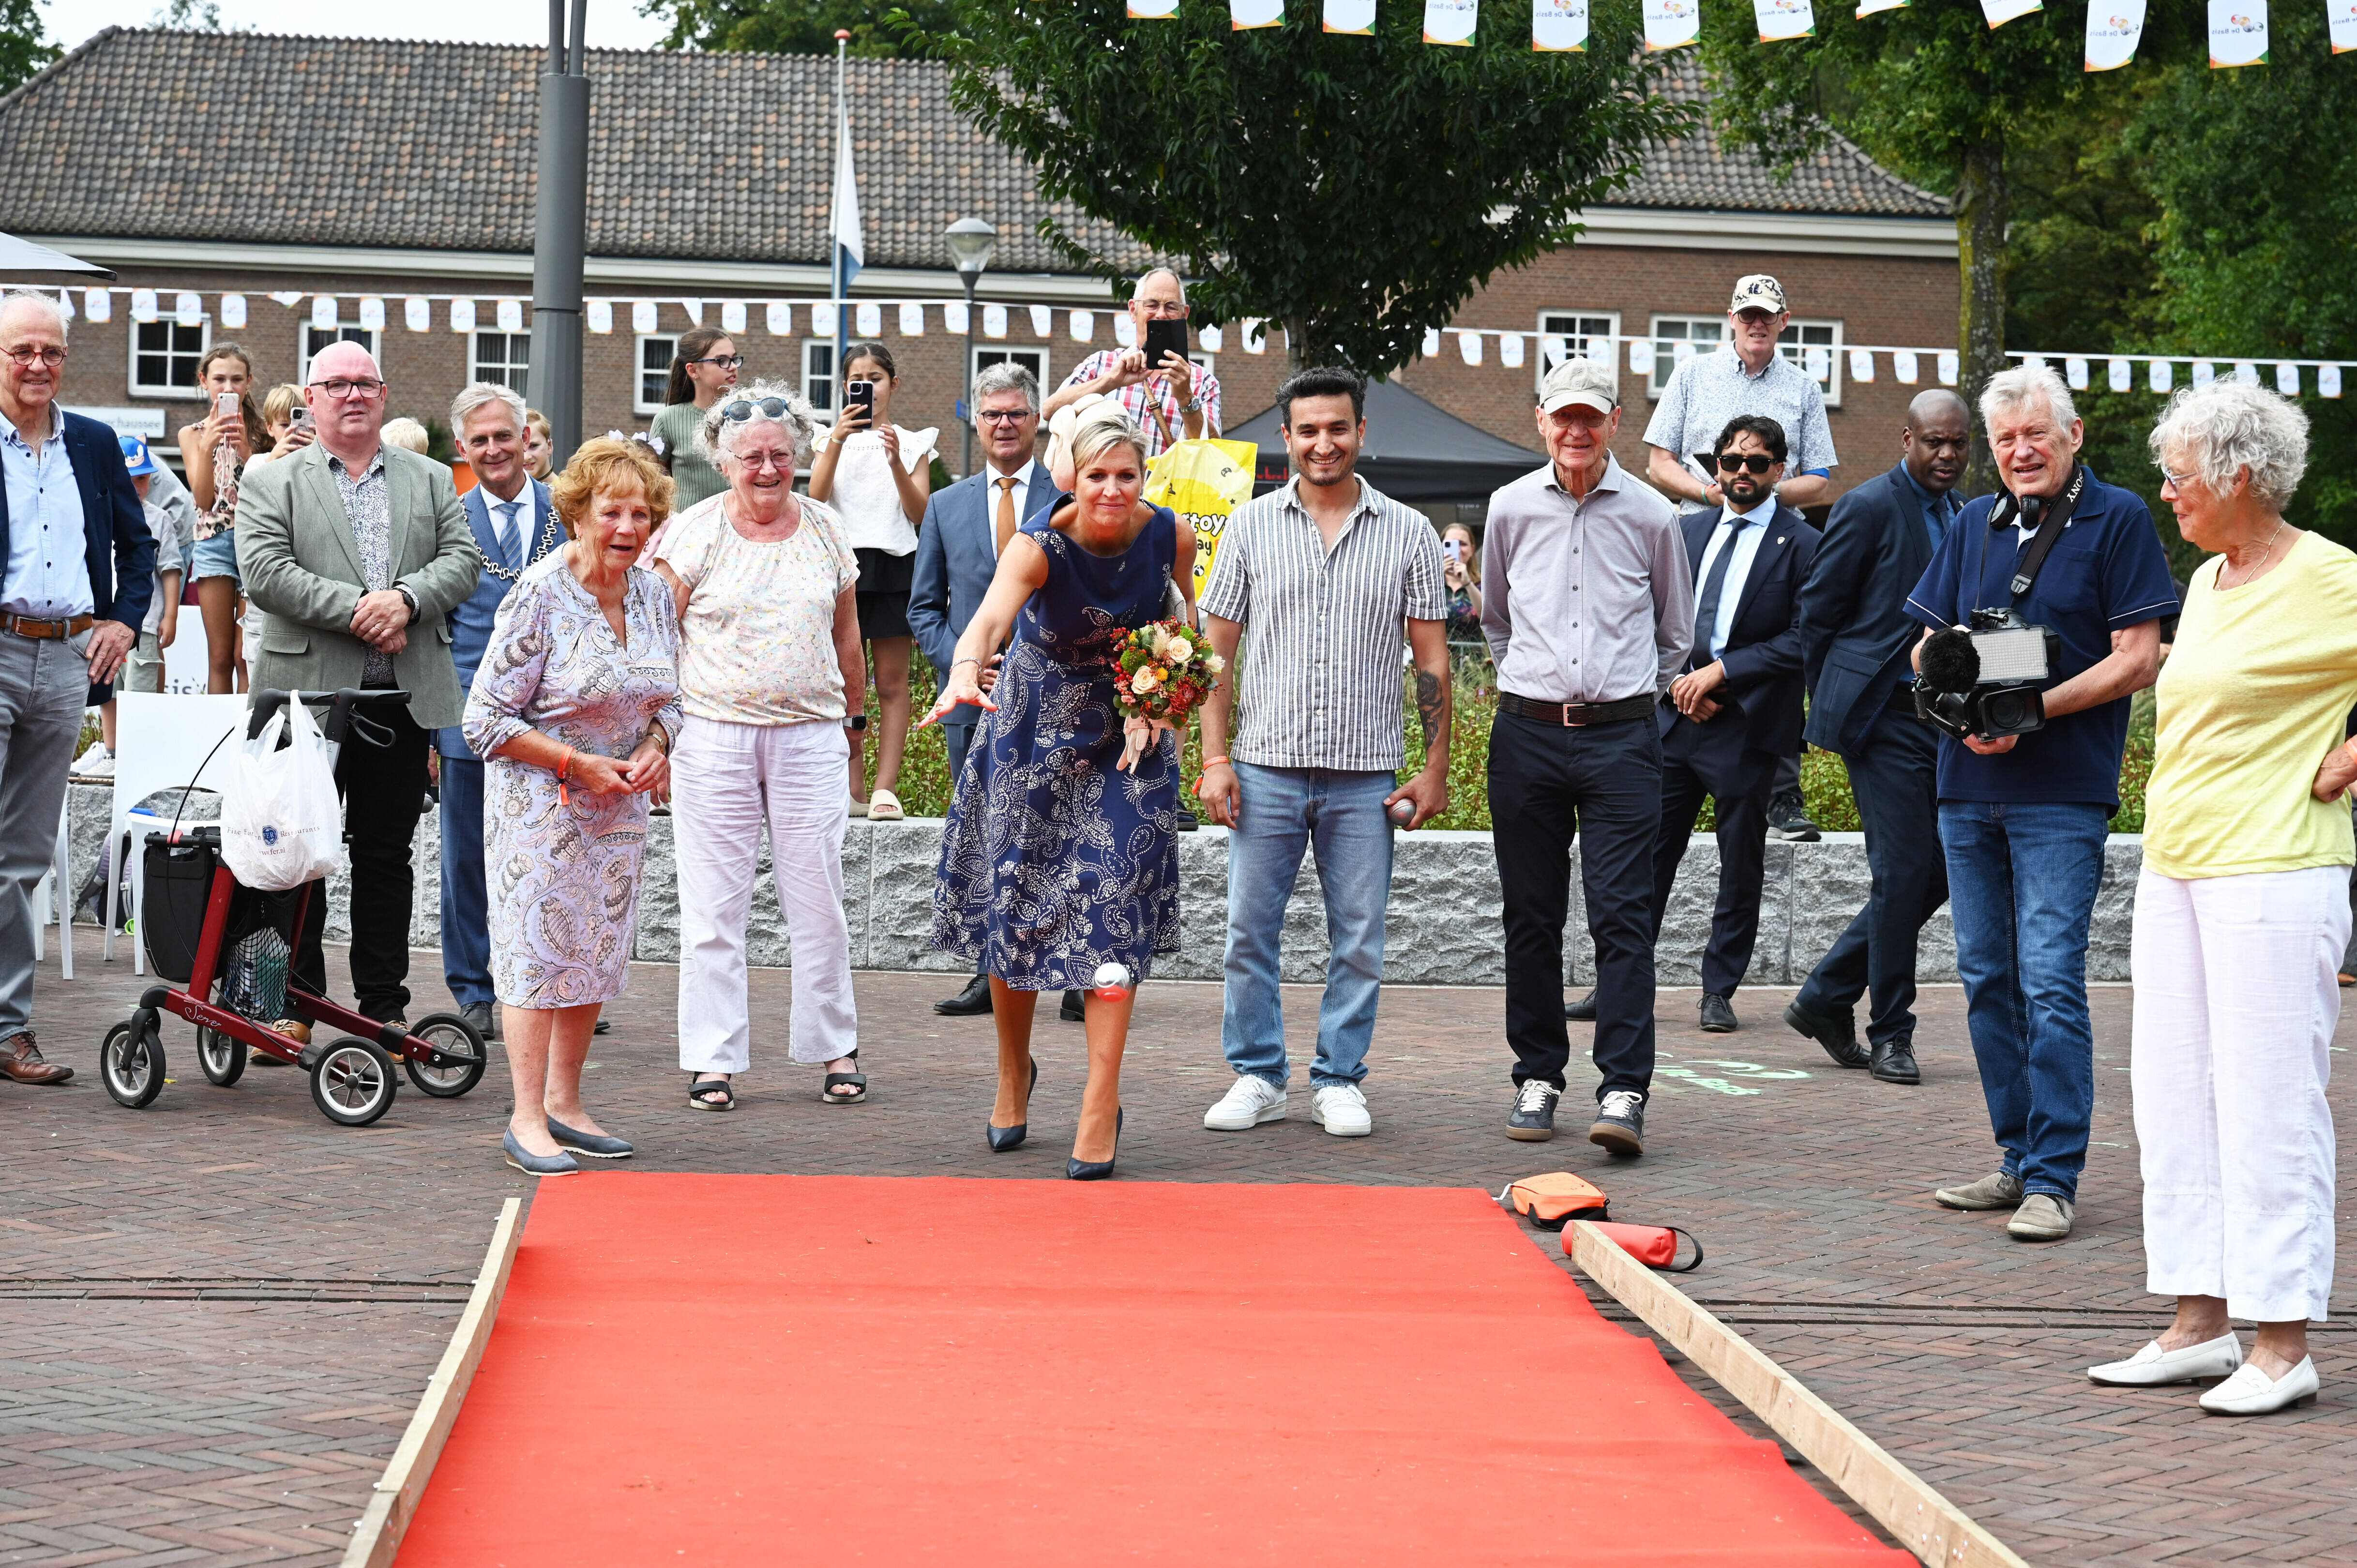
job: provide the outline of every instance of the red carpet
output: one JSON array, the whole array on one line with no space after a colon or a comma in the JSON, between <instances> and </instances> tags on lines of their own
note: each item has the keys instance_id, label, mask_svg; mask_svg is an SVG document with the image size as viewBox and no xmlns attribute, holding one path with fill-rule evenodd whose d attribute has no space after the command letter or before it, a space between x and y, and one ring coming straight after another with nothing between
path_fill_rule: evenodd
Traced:
<instances>
[{"instance_id":1,"label":"red carpet","mask_svg":"<svg viewBox=\"0 0 2357 1568\"><path fill-rule=\"evenodd\" d=\"M1745 1438L1638 1339L1599 1318L1573 1283L1481 1195L1466 1189L598 1174L541 1187L495 1332L400 1559L403 1568L437 1565L1318 1563L1904 1564L1788 1470L1774 1445Z\"/></svg>"}]
</instances>

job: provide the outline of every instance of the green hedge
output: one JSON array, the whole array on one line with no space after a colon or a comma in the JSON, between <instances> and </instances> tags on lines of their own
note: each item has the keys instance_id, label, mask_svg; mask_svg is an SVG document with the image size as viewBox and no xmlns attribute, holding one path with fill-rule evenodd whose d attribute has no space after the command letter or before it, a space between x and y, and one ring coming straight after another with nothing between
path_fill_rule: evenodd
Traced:
<instances>
[{"instance_id":1,"label":"green hedge","mask_svg":"<svg viewBox=\"0 0 2357 1568\"><path fill-rule=\"evenodd\" d=\"M1451 809L1429 827L1488 832L1491 826L1486 788L1487 737L1497 708L1490 664L1477 658L1461 661L1456 674L1449 786ZM911 733L905 755L899 795L910 816L945 816L951 792L945 741L938 725ZM1860 824L1844 765L1837 756L1811 748L1803 760L1801 783L1810 818L1826 832L1858 832ZM2119 833L2141 832L2144 820L2144 788L2152 764L2153 736L2148 697L2138 704L2130 730L2121 774L2122 804L2112 829ZM931 667L920 652L911 659L915 712L920 717L930 708L936 687ZM1182 773L1189 801L1200 770L1200 729L1189 726L1182 757ZM1412 761L1419 763L1420 726L1414 711L1412 680L1403 671L1402 702ZM1706 808L1696 831L1709 831L1713 818ZM867 712L878 711L871 684ZM874 780L873 746L871 742L868 778ZM1417 769L1413 766L1400 774L1404 782Z\"/></svg>"}]
</instances>

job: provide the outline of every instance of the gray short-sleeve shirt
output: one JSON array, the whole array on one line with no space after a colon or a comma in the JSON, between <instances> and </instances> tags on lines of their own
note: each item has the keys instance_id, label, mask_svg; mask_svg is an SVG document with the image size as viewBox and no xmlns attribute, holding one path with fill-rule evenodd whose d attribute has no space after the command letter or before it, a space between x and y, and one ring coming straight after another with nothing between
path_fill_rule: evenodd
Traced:
<instances>
[{"instance_id":1,"label":"gray short-sleeve shirt","mask_svg":"<svg viewBox=\"0 0 2357 1568\"><path fill-rule=\"evenodd\" d=\"M1821 387L1813 376L1781 355L1772 355L1765 371L1753 376L1730 347L1695 356L1674 370L1641 438L1648 445L1667 451L1684 467L1695 454L1711 451L1728 422L1738 415L1761 414L1776 420L1784 430L1789 450L1787 476L1834 467L1837 463ZM1699 502L1684 502L1681 511L1709 510Z\"/></svg>"}]
</instances>

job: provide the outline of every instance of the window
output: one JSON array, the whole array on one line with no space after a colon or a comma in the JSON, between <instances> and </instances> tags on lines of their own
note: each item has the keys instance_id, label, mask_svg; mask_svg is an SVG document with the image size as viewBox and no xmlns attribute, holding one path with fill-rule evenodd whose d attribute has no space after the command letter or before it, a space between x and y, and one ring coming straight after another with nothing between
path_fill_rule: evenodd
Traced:
<instances>
[{"instance_id":1,"label":"window","mask_svg":"<svg viewBox=\"0 0 2357 1568\"><path fill-rule=\"evenodd\" d=\"M1620 330L1618 313L1565 312L1541 312L1536 322L1541 340L1534 369L1534 388L1555 366L1566 358L1584 357L1611 361ZM1561 339L1559 352L1555 339Z\"/></svg>"},{"instance_id":2,"label":"window","mask_svg":"<svg viewBox=\"0 0 2357 1568\"><path fill-rule=\"evenodd\" d=\"M642 336L638 338L638 367L634 410L640 414L657 413L664 407L671 363L676 353L677 338L671 336Z\"/></svg>"},{"instance_id":3,"label":"window","mask_svg":"<svg viewBox=\"0 0 2357 1568\"><path fill-rule=\"evenodd\" d=\"M531 338L529 333L478 332L474 333L470 380L510 387L521 396L528 397L528 362Z\"/></svg>"},{"instance_id":4,"label":"window","mask_svg":"<svg viewBox=\"0 0 2357 1568\"><path fill-rule=\"evenodd\" d=\"M1044 347L1011 348L976 346L965 384L970 389L974 380L985 369L1002 362L1017 363L1030 370L1041 389L1042 401L1054 388L1049 378L1049 354ZM1211 356L1198 352L1189 357L1208 370L1211 364Z\"/></svg>"},{"instance_id":5,"label":"window","mask_svg":"<svg viewBox=\"0 0 2357 1568\"><path fill-rule=\"evenodd\" d=\"M832 340L808 340L803 345L802 393L815 411L833 416L835 400L834 349Z\"/></svg>"},{"instance_id":6,"label":"window","mask_svg":"<svg viewBox=\"0 0 2357 1568\"><path fill-rule=\"evenodd\" d=\"M356 342L379 360L381 375L382 363L378 333L356 323L340 323L333 329L321 328L306 321L301 330L297 384L307 384L310 378L310 365L314 357L337 341Z\"/></svg>"},{"instance_id":7,"label":"window","mask_svg":"<svg viewBox=\"0 0 2357 1568\"><path fill-rule=\"evenodd\" d=\"M210 343L210 317L193 327L179 326L170 316L151 322L133 324L131 393L163 398L198 396L198 363Z\"/></svg>"},{"instance_id":8,"label":"window","mask_svg":"<svg viewBox=\"0 0 2357 1568\"><path fill-rule=\"evenodd\" d=\"M1791 319L1777 347L1778 353L1813 376L1820 381L1827 407L1840 407L1842 390L1842 326L1839 321ZM1677 361L1676 344L1693 342L1695 353L1709 352L1724 344L1727 334L1726 317L1659 316L1652 317L1652 335L1656 341L1653 372L1649 379L1648 394L1657 398L1665 388ZM1822 357L1812 364L1812 351L1821 351Z\"/></svg>"}]
</instances>

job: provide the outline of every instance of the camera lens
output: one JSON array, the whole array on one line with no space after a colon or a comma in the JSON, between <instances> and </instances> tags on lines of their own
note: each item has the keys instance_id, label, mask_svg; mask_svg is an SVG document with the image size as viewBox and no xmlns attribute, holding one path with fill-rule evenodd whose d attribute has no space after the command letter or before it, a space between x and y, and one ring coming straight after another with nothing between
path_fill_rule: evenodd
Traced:
<instances>
[{"instance_id":1,"label":"camera lens","mask_svg":"<svg viewBox=\"0 0 2357 1568\"><path fill-rule=\"evenodd\" d=\"M1981 702L1984 733L1996 736L2028 732L2040 727L2041 709L2034 688L1986 692Z\"/></svg>"}]
</instances>

